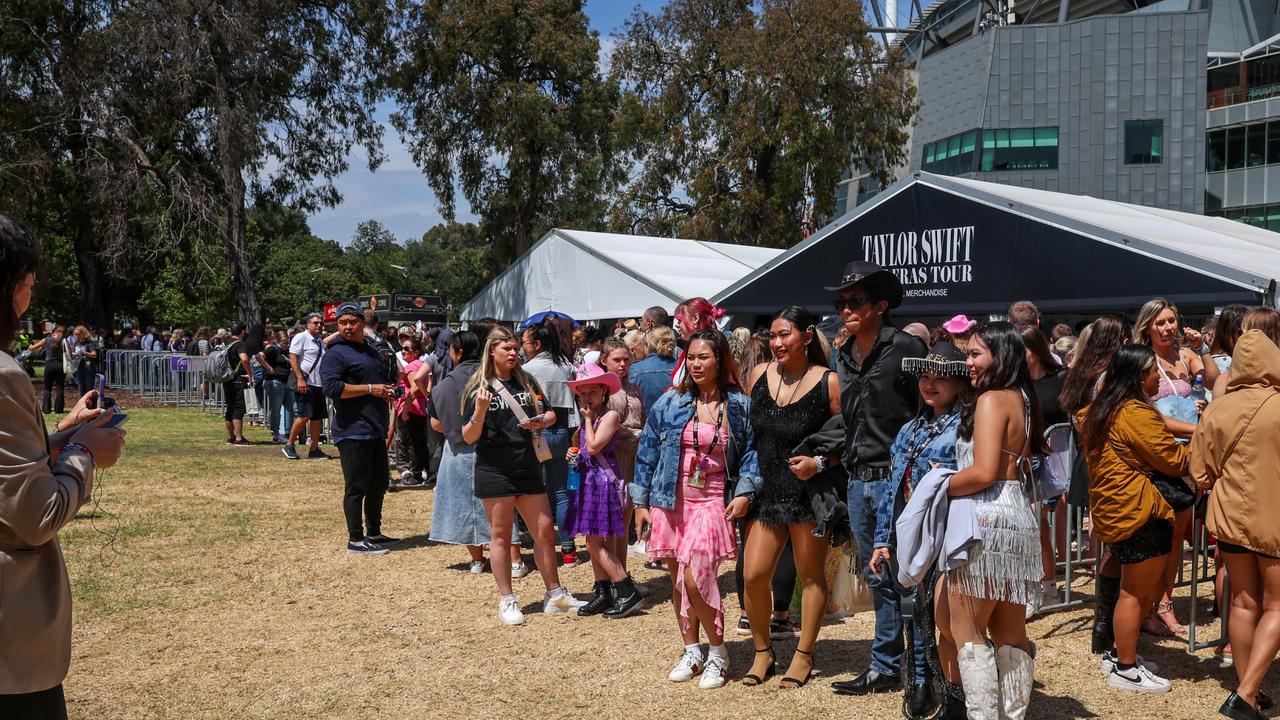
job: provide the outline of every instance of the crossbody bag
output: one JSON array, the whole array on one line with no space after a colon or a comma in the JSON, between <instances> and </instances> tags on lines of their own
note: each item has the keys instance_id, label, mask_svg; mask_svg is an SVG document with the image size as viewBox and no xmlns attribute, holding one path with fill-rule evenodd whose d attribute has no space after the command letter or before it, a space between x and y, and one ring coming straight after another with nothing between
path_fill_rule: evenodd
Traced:
<instances>
[{"instance_id":1,"label":"crossbody bag","mask_svg":"<svg viewBox=\"0 0 1280 720\"><path fill-rule=\"evenodd\" d=\"M491 389L501 397L506 405L510 408L520 424L531 422L529 416L524 412L523 408L514 398L503 384L494 378L491 382ZM552 454L547 441L541 430L531 430L532 443L536 456L541 463L552 459ZM539 405L535 399L535 409Z\"/></svg>"}]
</instances>

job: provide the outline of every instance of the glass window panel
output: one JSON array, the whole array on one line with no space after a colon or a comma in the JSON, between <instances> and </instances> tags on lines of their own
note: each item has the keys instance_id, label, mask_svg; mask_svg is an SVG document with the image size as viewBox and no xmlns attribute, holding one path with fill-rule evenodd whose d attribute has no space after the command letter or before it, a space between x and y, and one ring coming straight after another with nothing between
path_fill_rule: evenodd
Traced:
<instances>
[{"instance_id":1,"label":"glass window panel","mask_svg":"<svg viewBox=\"0 0 1280 720\"><path fill-rule=\"evenodd\" d=\"M1208 133L1207 146L1207 172L1223 171L1226 167L1226 132L1222 130L1216 130ZM1280 132L1276 136L1280 141ZM1276 149L1280 153L1280 146Z\"/></svg>"},{"instance_id":2,"label":"glass window panel","mask_svg":"<svg viewBox=\"0 0 1280 720\"><path fill-rule=\"evenodd\" d=\"M1266 208L1266 218L1265 225L1268 230L1276 231L1280 231L1280 205L1271 205Z\"/></svg>"},{"instance_id":3,"label":"glass window panel","mask_svg":"<svg viewBox=\"0 0 1280 720\"><path fill-rule=\"evenodd\" d=\"M1265 162L1266 146L1266 123L1258 123L1246 127L1246 166L1251 167L1261 165Z\"/></svg>"},{"instance_id":4,"label":"glass window panel","mask_svg":"<svg viewBox=\"0 0 1280 720\"><path fill-rule=\"evenodd\" d=\"M977 135L976 131L965 134L962 138L961 144L963 153L970 153L975 150Z\"/></svg>"},{"instance_id":5,"label":"glass window panel","mask_svg":"<svg viewBox=\"0 0 1280 720\"><path fill-rule=\"evenodd\" d=\"M1124 161L1129 164L1152 164L1162 162L1163 150L1163 120L1131 120L1125 122L1125 138Z\"/></svg>"},{"instance_id":6,"label":"glass window panel","mask_svg":"<svg viewBox=\"0 0 1280 720\"><path fill-rule=\"evenodd\" d=\"M1034 147L1034 129L1028 128L1010 129L1011 143L1011 147L1017 148Z\"/></svg>"},{"instance_id":7,"label":"glass window panel","mask_svg":"<svg viewBox=\"0 0 1280 720\"><path fill-rule=\"evenodd\" d=\"M1245 159L1245 127L1237 127L1231 128L1227 131L1226 155L1227 159L1227 169L1238 169L1244 167Z\"/></svg>"},{"instance_id":8,"label":"glass window panel","mask_svg":"<svg viewBox=\"0 0 1280 720\"><path fill-rule=\"evenodd\" d=\"M1280 163L1280 121L1273 121L1268 123L1267 132L1267 141L1266 164L1275 164Z\"/></svg>"},{"instance_id":9,"label":"glass window panel","mask_svg":"<svg viewBox=\"0 0 1280 720\"><path fill-rule=\"evenodd\" d=\"M1035 143L1037 147L1046 147L1051 146L1056 147L1058 143L1058 127L1043 127L1041 128L1036 128L1034 133L1035 137Z\"/></svg>"},{"instance_id":10,"label":"glass window panel","mask_svg":"<svg viewBox=\"0 0 1280 720\"><path fill-rule=\"evenodd\" d=\"M994 165L996 150L992 149L985 149L982 154L980 170L983 172L989 172L994 169Z\"/></svg>"}]
</instances>

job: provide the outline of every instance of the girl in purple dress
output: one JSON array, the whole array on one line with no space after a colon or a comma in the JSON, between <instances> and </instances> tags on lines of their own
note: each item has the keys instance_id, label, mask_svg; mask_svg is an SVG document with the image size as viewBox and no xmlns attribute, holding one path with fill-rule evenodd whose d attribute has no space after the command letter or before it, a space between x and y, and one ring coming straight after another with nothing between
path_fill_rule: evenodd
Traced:
<instances>
[{"instance_id":1,"label":"girl in purple dress","mask_svg":"<svg viewBox=\"0 0 1280 720\"><path fill-rule=\"evenodd\" d=\"M577 379L566 383L578 397L582 421L577 448L570 448L567 460L578 468L581 478L579 488L571 494L565 518L565 533L585 536L595 578L593 598L578 612L584 616L601 614L610 619L624 618L639 609L643 599L621 561L614 553L616 539L625 535L623 519L625 485L621 478L615 454L615 448L622 421L618 413L607 406L608 397L620 389L621 383L617 375L593 363L584 363L579 369Z\"/></svg>"}]
</instances>

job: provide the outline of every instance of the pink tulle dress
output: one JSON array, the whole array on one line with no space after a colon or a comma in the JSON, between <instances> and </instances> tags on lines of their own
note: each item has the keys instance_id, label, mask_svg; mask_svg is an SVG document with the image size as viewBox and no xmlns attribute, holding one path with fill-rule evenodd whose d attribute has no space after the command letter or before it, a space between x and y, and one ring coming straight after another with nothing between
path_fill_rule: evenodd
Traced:
<instances>
[{"instance_id":1,"label":"pink tulle dress","mask_svg":"<svg viewBox=\"0 0 1280 720\"><path fill-rule=\"evenodd\" d=\"M647 543L649 560L674 559L677 563L676 588L681 597L681 625L687 629L690 622L690 603L688 590L685 586L685 569L689 569L699 594L706 603L717 610L716 623L718 632L723 632L723 607L717 579L719 564L737 557L733 524L725 518L725 447L728 441L727 429L719 428L720 438L713 452L705 458L702 475L704 487L693 487L688 484L694 473L693 424L691 420L685 427L682 437L681 467L674 510L651 507L651 529ZM709 423L698 423L699 446L705 452L713 439L714 426Z\"/></svg>"}]
</instances>

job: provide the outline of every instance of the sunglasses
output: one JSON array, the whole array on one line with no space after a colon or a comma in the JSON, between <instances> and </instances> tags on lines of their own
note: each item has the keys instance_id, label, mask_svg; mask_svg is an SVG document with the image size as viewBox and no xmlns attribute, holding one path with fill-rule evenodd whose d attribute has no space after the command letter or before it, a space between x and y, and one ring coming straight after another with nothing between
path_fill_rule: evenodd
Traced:
<instances>
[{"instance_id":1,"label":"sunglasses","mask_svg":"<svg viewBox=\"0 0 1280 720\"><path fill-rule=\"evenodd\" d=\"M833 306L838 313L845 310L855 310L870 302L869 298L864 295L856 295L849 298L838 298L833 301Z\"/></svg>"},{"instance_id":2,"label":"sunglasses","mask_svg":"<svg viewBox=\"0 0 1280 720\"><path fill-rule=\"evenodd\" d=\"M417 353L416 349L411 346L402 346L402 352L407 353Z\"/></svg>"}]
</instances>

